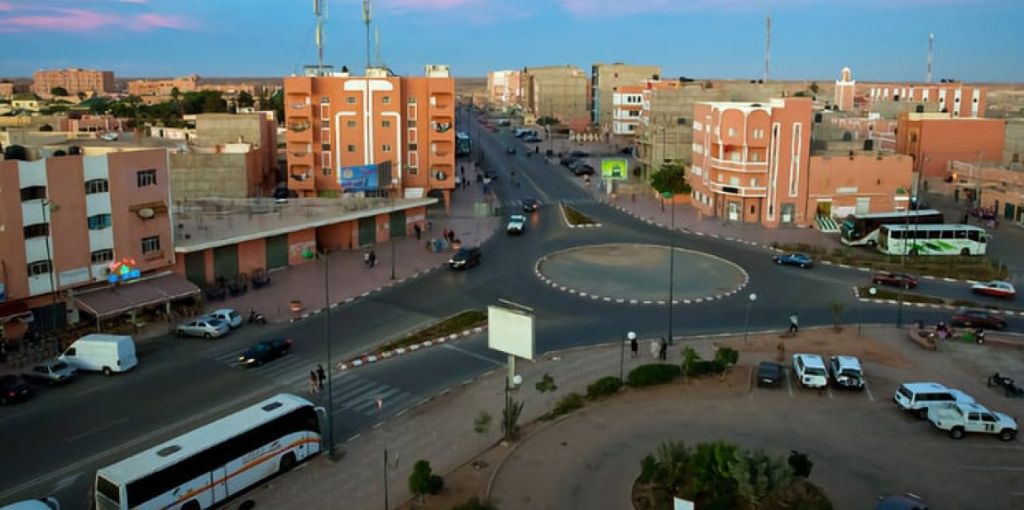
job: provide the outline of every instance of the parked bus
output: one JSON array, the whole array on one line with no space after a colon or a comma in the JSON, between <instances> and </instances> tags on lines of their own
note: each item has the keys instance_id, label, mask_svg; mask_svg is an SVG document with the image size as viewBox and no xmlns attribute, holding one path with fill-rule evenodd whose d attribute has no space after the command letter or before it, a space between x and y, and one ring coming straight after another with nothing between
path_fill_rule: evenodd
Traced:
<instances>
[{"instance_id":1,"label":"parked bus","mask_svg":"<svg viewBox=\"0 0 1024 510\"><path fill-rule=\"evenodd\" d=\"M881 230L877 247L878 251L890 255L984 255L987 250L988 235L983 228L964 224L940 224L936 225L884 225Z\"/></svg>"},{"instance_id":2,"label":"parked bus","mask_svg":"<svg viewBox=\"0 0 1024 510\"><path fill-rule=\"evenodd\" d=\"M850 246L875 246L878 242L878 237L880 226L888 224L942 224L944 220L943 213L933 209L922 209L920 210L884 212L883 213L851 214L844 220L840 228L841 232L841 243Z\"/></svg>"},{"instance_id":3,"label":"parked bus","mask_svg":"<svg viewBox=\"0 0 1024 510\"><path fill-rule=\"evenodd\" d=\"M320 452L321 440L317 410L309 401L293 395L279 394L97 471L95 482L95 505L96 510L133 509L168 509L199 510L209 508L253 486L269 476L289 470L302 461Z\"/></svg>"},{"instance_id":4,"label":"parked bus","mask_svg":"<svg viewBox=\"0 0 1024 510\"><path fill-rule=\"evenodd\" d=\"M470 155L472 144L469 135L463 132L456 132L456 156Z\"/></svg>"}]
</instances>

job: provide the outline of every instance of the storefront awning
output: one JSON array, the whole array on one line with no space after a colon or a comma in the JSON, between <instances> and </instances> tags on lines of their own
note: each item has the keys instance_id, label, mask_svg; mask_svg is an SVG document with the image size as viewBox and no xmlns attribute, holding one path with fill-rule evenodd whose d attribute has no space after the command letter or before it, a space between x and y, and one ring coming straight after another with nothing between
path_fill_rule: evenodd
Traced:
<instances>
[{"instance_id":1,"label":"storefront awning","mask_svg":"<svg viewBox=\"0 0 1024 510\"><path fill-rule=\"evenodd\" d=\"M114 286L76 296L75 300L78 307L100 319L120 315L142 307L157 305L171 301L199 294L200 289L181 275L175 274L171 274Z\"/></svg>"},{"instance_id":2,"label":"storefront awning","mask_svg":"<svg viewBox=\"0 0 1024 510\"><path fill-rule=\"evenodd\" d=\"M30 318L32 315L31 311L25 303L21 301L14 302L8 302L0 303L0 322L8 322L17 319L23 319Z\"/></svg>"}]
</instances>

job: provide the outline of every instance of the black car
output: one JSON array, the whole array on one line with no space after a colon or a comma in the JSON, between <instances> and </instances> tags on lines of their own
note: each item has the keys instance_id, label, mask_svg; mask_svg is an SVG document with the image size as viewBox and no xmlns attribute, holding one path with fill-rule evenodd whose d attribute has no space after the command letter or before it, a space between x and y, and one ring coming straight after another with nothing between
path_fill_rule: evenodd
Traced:
<instances>
[{"instance_id":1,"label":"black car","mask_svg":"<svg viewBox=\"0 0 1024 510\"><path fill-rule=\"evenodd\" d=\"M784 370L782 366L778 363L765 361L758 364L756 375L756 382L758 386L776 387L780 385L782 381Z\"/></svg>"},{"instance_id":2,"label":"black car","mask_svg":"<svg viewBox=\"0 0 1024 510\"><path fill-rule=\"evenodd\" d=\"M32 389L21 377L14 375L4 375L0 377L0 405L6 405L26 400L32 397L33 393Z\"/></svg>"},{"instance_id":3,"label":"black car","mask_svg":"<svg viewBox=\"0 0 1024 510\"><path fill-rule=\"evenodd\" d=\"M292 343L291 339L276 338L278 339L264 340L254 344L239 357L239 362L246 366L258 366L268 361L272 361L289 353Z\"/></svg>"},{"instance_id":4,"label":"black car","mask_svg":"<svg viewBox=\"0 0 1024 510\"><path fill-rule=\"evenodd\" d=\"M467 269L480 263L481 255L481 250L476 247L471 247L469 248L462 248L457 251L448 262L450 267L453 269Z\"/></svg>"},{"instance_id":5,"label":"black car","mask_svg":"<svg viewBox=\"0 0 1024 510\"><path fill-rule=\"evenodd\" d=\"M595 168L588 164L582 164L575 166L572 171L576 176L589 175L594 175L596 171Z\"/></svg>"},{"instance_id":6,"label":"black car","mask_svg":"<svg viewBox=\"0 0 1024 510\"><path fill-rule=\"evenodd\" d=\"M524 212L534 212L538 210L539 204L537 200L533 198L525 198L522 202L522 207Z\"/></svg>"},{"instance_id":7,"label":"black car","mask_svg":"<svg viewBox=\"0 0 1024 510\"><path fill-rule=\"evenodd\" d=\"M559 161L560 165L567 167L569 167L575 162L579 160L579 158L571 156L564 156L566 157L562 157Z\"/></svg>"},{"instance_id":8,"label":"black car","mask_svg":"<svg viewBox=\"0 0 1024 510\"><path fill-rule=\"evenodd\" d=\"M533 135L530 136L522 138L525 143L539 143L543 141L543 139L537 136Z\"/></svg>"},{"instance_id":9,"label":"black car","mask_svg":"<svg viewBox=\"0 0 1024 510\"><path fill-rule=\"evenodd\" d=\"M569 156L573 158L578 159L582 158L589 157L590 154L584 151L578 150L576 150L571 152Z\"/></svg>"}]
</instances>

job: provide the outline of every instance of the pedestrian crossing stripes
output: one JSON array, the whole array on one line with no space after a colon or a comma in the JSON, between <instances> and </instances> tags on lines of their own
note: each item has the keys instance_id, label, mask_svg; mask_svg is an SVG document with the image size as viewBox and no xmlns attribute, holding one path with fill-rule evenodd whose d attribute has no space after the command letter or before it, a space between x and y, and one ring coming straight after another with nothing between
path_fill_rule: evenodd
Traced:
<instances>
[{"instance_id":1,"label":"pedestrian crossing stripes","mask_svg":"<svg viewBox=\"0 0 1024 510\"><path fill-rule=\"evenodd\" d=\"M575 198L569 198L558 200L562 203L571 205L603 203L596 199L591 197L579 197ZM524 199L503 199L500 204L504 207L520 207L523 205Z\"/></svg>"},{"instance_id":2,"label":"pedestrian crossing stripes","mask_svg":"<svg viewBox=\"0 0 1024 510\"><path fill-rule=\"evenodd\" d=\"M415 399L413 395L401 388L381 383L356 375L350 371L331 376L331 400L337 413L349 412L365 416L375 416L399 410L413 403ZM245 369L245 373L251 373L272 381L284 387L286 391L307 397L321 405L326 405L328 394L327 386L311 395L309 380L311 370L316 370L318 362L292 353L281 358L256 366ZM211 355L213 360L222 364L242 369L238 359L244 349Z\"/></svg>"}]
</instances>

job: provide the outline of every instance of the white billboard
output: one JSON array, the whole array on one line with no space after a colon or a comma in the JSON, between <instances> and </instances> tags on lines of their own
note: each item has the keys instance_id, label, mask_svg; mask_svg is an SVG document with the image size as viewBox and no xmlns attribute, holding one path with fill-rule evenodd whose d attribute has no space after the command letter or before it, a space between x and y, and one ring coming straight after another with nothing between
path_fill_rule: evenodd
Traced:
<instances>
[{"instance_id":1,"label":"white billboard","mask_svg":"<svg viewBox=\"0 0 1024 510\"><path fill-rule=\"evenodd\" d=\"M489 348L521 358L533 360L535 341L534 332L534 316L526 312L492 305L488 307L488 344Z\"/></svg>"}]
</instances>

